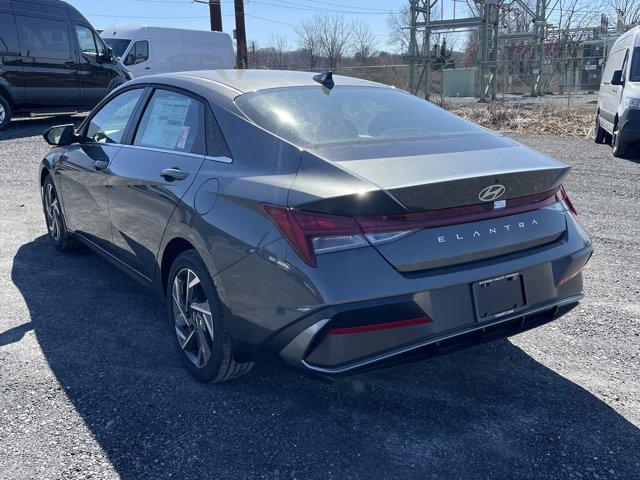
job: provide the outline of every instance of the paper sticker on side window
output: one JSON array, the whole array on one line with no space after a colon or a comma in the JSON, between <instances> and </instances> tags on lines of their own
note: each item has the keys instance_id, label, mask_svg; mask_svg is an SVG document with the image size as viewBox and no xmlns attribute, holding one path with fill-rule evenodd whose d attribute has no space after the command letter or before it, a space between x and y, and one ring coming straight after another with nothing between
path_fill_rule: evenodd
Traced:
<instances>
[{"instance_id":1,"label":"paper sticker on side window","mask_svg":"<svg viewBox=\"0 0 640 480\"><path fill-rule=\"evenodd\" d=\"M144 129L140 143L142 145L168 149L185 149L191 128L185 125L190 108L193 101L190 98L176 95L166 98L154 98L152 104L150 113L146 112L145 115L147 122Z\"/></svg>"}]
</instances>

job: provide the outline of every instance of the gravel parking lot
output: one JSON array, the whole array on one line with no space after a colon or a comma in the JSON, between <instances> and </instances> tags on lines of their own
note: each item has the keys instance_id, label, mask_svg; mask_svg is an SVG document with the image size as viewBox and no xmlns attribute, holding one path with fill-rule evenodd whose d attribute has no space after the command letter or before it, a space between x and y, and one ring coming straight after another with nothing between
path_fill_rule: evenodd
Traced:
<instances>
[{"instance_id":1,"label":"gravel parking lot","mask_svg":"<svg viewBox=\"0 0 640 480\"><path fill-rule=\"evenodd\" d=\"M536 479L639 479L640 470L640 160L614 159L610 148L584 140L569 140L548 136L517 137L520 141L575 166L566 186L597 249L585 274L586 298L580 306L555 323L506 340L424 364L329 384L319 382L271 365L258 365L250 375L221 386L201 385L192 380L178 362L162 306L146 289L87 250L62 255L48 244L36 181L37 163L48 147L38 134L55 120L19 120L0 136L0 479L116 478L335 479L357 478Z\"/></svg>"}]
</instances>

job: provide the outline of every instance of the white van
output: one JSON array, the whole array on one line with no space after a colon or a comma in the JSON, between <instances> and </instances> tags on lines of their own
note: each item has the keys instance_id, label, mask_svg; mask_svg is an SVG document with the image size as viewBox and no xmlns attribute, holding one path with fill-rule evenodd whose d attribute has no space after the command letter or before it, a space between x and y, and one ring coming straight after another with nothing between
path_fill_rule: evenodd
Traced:
<instances>
[{"instance_id":1,"label":"white van","mask_svg":"<svg viewBox=\"0 0 640 480\"><path fill-rule=\"evenodd\" d=\"M610 142L613 147L613 155L617 157L623 157L628 154L629 149L632 144L640 143L640 27L635 27L619 37L609 51L599 90L597 114L595 128L595 143L606 143Z\"/></svg>"},{"instance_id":2,"label":"white van","mask_svg":"<svg viewBox=\"0 0 640 480\"><path fill-rule=\"evenodd\" d=\"M114 55L120 59L136 77L151 74L185 71L235 68L235 55L231 38L228 33L206 31L140 26L110 26L102 32L101 36L105 42L113 51Z\"/></svg>"}]
</instances>

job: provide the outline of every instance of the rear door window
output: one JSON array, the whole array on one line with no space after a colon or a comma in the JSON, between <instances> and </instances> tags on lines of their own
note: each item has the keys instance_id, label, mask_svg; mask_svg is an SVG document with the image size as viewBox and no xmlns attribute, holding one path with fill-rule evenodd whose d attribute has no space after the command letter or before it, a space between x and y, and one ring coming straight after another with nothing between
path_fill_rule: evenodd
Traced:
<instances>
[{"instance_id":1,"label":"rear door window","mask_svg":"<svg viewBox=\"0 0 640 480\"><path fill-rule=\"evenodd\" d=\"M86 135L87 140L102 143L120 143L129 120L136 106L144 91L143 87L126 91L114 98L103 106L90 120Z\"/></svg>"},{"instance_id":2,"label":"rear door window","mask_svg":"<svg viewBox=\"0 0 640 480\"><path fill-rule=\"evenodd\" d=\"M31 57L66 60L71 58L71 45L68 26L67 22L40 18L16 15L15 18L21 45L22 54L27 57Z\"/></svg>"},{"instance_id":3,"label":"rear door window","mask_svg":"<svg viewBox=\"0 0 640 480\"><path fill-rule=\"evenodd\" d=\"M167 90L158 89L154 93L146 108L141 120L134 139L134 145L188 153L205 154L204 106L201 102L187 95Z\"/></svg>"}]
</instances>

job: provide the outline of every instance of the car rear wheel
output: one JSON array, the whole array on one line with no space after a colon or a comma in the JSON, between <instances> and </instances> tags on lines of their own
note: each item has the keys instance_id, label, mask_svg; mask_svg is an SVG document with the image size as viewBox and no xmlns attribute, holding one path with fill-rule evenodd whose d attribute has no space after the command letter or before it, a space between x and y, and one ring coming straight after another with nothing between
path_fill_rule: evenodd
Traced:
<instances>
[{"instance_id":1,"label":"car rear wheel","mask_svg":"<svg viewBox=\"0 0 640 480\"><path fill-rule=\"evenodd\" d=\"M600 121L599 115L596 115L595 127L594 138L595 143L599 144L603 144L607 143L609 136L608 132L601 126Z\"/></svg>"},{"instance_id":2,"label":"car rear wheel","mask_svg":"<svg viewBox=\"0 0 640 480\"><path fill-rule=\"evenodd\" d=\"M175 336L181 360L193 377L202 382L221 383L248 373L253 366L253 362L242 358L225 315L225 311L206 267L197 253L192 249L179 255L174 262L168 277L167 290L167 313L175 332Z\"/></svg>"},{"instance_id":3,"label":"car rear wheel","mask_svg":"<svg viewBox=\"0 0 640 480\"><path fill-rule=\"evenodd\" d=\"M44 181L42 189L42 197L43 207L49 238L55 247L59 250L63 251L76 249L82 246L81 242L75 238L67 231L61 211L60 201L53 181L49 174Z\"/></svg>"},{"instance_id":4,"label":"car rear wheel","mask_svg":"<svg viewBox=\"0 0 640 480\"><path fill-rule=\"evenodd\" d=\"M622 140L619 134L619 130L616 128L614 131L612 139L613 155L618 158L624 158L627 156L629 149L629 143Z\"/></svg>"},{"instance_id":5,"label":"car rear wheel","mask_svg":"<svg viewBox=\"0 0 640 480\"><path fill-rule=\"evenodd\" d=\"M12 114L11 108L9 103L6 98L0 95L0 130L5 129L9 124L11 120Z\"/></svg>"}]
</instances>

